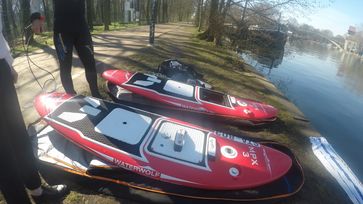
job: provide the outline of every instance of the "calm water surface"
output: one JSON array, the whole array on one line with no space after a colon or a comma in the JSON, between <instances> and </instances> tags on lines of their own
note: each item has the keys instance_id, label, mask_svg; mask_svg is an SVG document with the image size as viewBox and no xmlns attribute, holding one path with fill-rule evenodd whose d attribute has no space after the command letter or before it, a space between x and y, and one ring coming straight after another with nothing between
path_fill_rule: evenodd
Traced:
<instances>
[{"instance_id":1,"label":"calm water surface","mask_svg":"<svg viewBox=\"0 0 363 204\"><path fill-rule=\"evenodd\" d=\"M334 148L343 158L360 180L363 181L363 60L358 57L332 49L324 45L320 45L305 41L298 42L288 42L285 47L285 51L279 56L275 56L273 60L248 53L240 54L244 59L273 82L306 116L310 120L312 124L323 136L327 138Z\"/></svg>"}]
</instances>

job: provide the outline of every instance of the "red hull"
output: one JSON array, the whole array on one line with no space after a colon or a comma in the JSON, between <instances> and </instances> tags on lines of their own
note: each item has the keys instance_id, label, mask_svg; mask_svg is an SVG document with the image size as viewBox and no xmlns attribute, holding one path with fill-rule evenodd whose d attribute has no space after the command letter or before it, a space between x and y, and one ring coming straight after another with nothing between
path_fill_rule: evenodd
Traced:
<instances>
[{"instance_id":1,"label":"red hull","mask_svg":"<svg viewBox=\"0 0 363 204\"><path fill-rule=\"evenodd\" d=\"M85 114L75 112L77 105L90 106L82 96L73 97L69 95L54 93L38 96L35 101L35 106L40 115L55 129L71 141L88 151L107 161L144 176L171 183L196 188L219 190L246 189L269 183L283 176L291 168L292 160L287 155L271 148L243 139L229 136L224 137L206 129L184 122L128 107L95 99L102 104L99 106L111 112L102 112L103 118L95 118L88 115L82 119L75 117L70 117L71 123L63 116L67 114ZM124 143L126 149L118 148L111 146L118 142L112 139L113 143L99 142L111 137L115 138L114 134L120 135L118 139ZM89 122L95 126L86 130L77 126L77 119L84 125ZM110 134L108 128L103 132L103 123L107 122L116 123L108 127L116 129ZM134 118L142 122L133 127L131 122ZM145 127L145 134L141 136L134 133L139 131ZM176 135L183 130L185 131L182 139ZM122 123L132 126L122 130ZM175 144L181 144L181 149L175 149ZM95 130L99 136L94 138L90 136L95 134ZM133 141L138 136L140 140ZM121 110L122 114L115 114ZM183 142L178 143L178 139Z\"/></svg>"},{"instance_id":2,"label":"red hull","mask_svg":"<svg viewBox=\"0 0 363 204\"><path fill-rule=\"evenodd\" d=\"M195 111L207 114L211 114L233 119L247 120L257 124L275 120L278 113L277 109L270 105L247 99L243 99L213 91L197 86L193 86L170 80L164 80L155 76L138 73L134 73L122 70L107 70L101 76L110 82L127 90L145 97L149 99L180 108L191 111Z\"/></svg>"}]
</instances>

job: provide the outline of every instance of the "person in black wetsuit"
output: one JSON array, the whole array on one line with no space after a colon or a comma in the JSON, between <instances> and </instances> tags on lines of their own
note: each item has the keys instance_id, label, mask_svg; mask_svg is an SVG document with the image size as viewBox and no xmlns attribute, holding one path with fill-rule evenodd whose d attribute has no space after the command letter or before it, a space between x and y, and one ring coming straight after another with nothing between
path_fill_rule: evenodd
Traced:
<instances>
[{"instance_id":1,"label":"person in black wetsuit","mask_svg":"<svg viewBox=\"0 0 363 204\"><path fill-rule=\"evenodd\" d=\"M85 68L86 78L89 84L92 96L102 98L98 90L97 81L97 75L95 63L92 39L85 17L85 0L53 0L54 6L54 29L53 27L54 34L53 38L57 53L58 58L60 65L60 75L62 84L66 92L72 94L76 94L76 92L73 85L71 73L72 63L72 56L73 48L74 46ZM31 9L32 13L31 17L32 25L32 29L34 33L41 33L42 25L40 10L40 6L43 0L31 0Z\"/></svg>"},{"instance_id":2,"label":"person in black wetsuit","mask_svg":"<svg viewBox=\"0 0 363 204\"><path fill-rule=\"evenodd\" d=\"M31 142L26 129L19 104L16 91L14 84L17 81L18 75L16 71L12 66L13 61L8 44L5 39L2 33L2 14L0 9L0 97L1 101L0 106L0 161L1 165L0 172L0 189L5 199L8 204L26 204L31 202L26 192L24 186L28 189L35 202L39 202L53 200L63 197L67 192L67 187L64 185L49 186L41 185L41 181L36 164Z\"/></svg>"}]
</instances>

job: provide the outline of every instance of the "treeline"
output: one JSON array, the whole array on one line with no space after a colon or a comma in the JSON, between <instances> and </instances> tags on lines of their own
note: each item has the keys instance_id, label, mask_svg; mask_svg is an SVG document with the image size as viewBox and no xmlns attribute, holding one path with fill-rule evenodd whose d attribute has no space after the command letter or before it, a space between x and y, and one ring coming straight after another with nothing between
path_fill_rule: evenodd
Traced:
<instances>
[{"instance_id":1,"label":"treeline","mask_svg":"<svg viewBox=\"0 0 363 204\"><path fill-rule=\"evenodd\" d=\"M294 39L300 39L313 41L323 43L329 43L329 40L333 40L338 43L342 46L344 45L344 37L340 35L334 36L333 32L329 30L325 29L318 29L313 27L313 26L305 24L298 24L296 20L291 18L287 24L288 28L291 33L291 38Z\"/></svg>"},{"instance_id":2,"label":"treeline","mask_svg":"<svg viewBox=\"0 0 363 204\"><path fill-rule=\"evenodd\" d=\"M264 29L280 31L282 27L287 27L282 24L285 12L290 15L307 12L311 9L315 9L322 5L330 0L246 0L198 0L197 9L196 7L195 23L199 28L199 30L203 30L199 37L208 41L214 42L216 46L221 46L224 42L228 42L233 46L244 42L248 35L249 30Z\"/></svg>"},{"instance_id":3,"label":"treeline","mask_svg":"<svg viewBox=\"0 0 363 204\"><path fill-rule=\"evenodd\" d=\"M200 38L209 41L213 41L217 47L228 41L233 46L244 42L251 28L255 29L259 28L280 30L284 12L288 12L290 15L294 12L299 13L314 8L328 0L221 0L86 0L86 17L91 31L94 26L103 26L104 30L109 30L112 23L137 23L142 25L150 23L152 14L152 6L155 1L156 5L156 23L162 23L188 21L194 21L196 26L202 31ZM29 20L30 12L30 0L1 0L1 6L4 26L3 33L11 45L17 45L25 27L30 24ZM47 31L52 31L52 18L54 9L53 0L42 0L42 9L46 19L45 27Z\"/></svg>"},{"instance_id":4,"label":"treeline","mask_svg":"<svg viewBox=\"0 0 363 204\"><path fill-rule=\"evenodd\" d=\"M141 25L150 23L151 17L151 8L154 0L86 0L86 16L90 29L92 30L94 26L103 26L105 30L109 30L110 23L138 23ZM24 28L30 24L30 0L1 0L1 5L3 24L3 34L11 46L15 46L21 42L20 39L23 34ZM164 23L182 21L190 21L195 12L196 4L195 0L155 0L157 10L156 21L158 23ZM41 10L46 17L45 24L45 30L52 31L53 21L53 13L54 9L53 0L42 0Z\"/></svg>"}]
</instances>

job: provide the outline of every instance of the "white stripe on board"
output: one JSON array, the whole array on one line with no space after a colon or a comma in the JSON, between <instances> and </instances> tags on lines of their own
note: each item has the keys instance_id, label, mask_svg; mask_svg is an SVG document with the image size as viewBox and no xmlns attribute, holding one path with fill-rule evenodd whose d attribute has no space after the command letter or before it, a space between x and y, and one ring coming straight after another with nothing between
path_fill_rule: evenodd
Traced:
<instances>
[{"instance_id":1,"label":"white stripe on board","mask_svg":"<svg viewBox=\"0 0 363 204\"><path fill-rule=\"evenodd\" d=\"M345 191L354 204L363 204L363 186L362 184L344 161L336 152L333 148L324 137L310 137L310 141L312 144L312 149L314 153L324 166L329 172L337 181L340 185Z\"/></svg>"}]
</instances>

